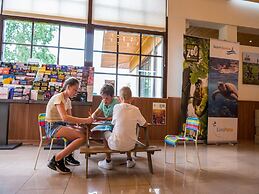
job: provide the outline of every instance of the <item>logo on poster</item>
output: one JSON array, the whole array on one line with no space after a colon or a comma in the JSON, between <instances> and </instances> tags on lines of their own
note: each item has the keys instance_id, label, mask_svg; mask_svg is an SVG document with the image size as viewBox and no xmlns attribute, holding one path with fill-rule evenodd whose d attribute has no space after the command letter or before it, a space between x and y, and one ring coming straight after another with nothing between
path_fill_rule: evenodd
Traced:
<instances>
[{"instance_id":1,"label":"logo on poster","mask_svg":"<svg viewBox=\"0 0 259 194\"><path fill-rule=\"evenodd\" d=\"M234 129L233 128L225 127L217 127L217 124L215 120L212 124L212 125L214 129L215 136L220 137L220 136L224 136L223 134L229 133L233 133L234 131Z\"/></svg>"},{"instance_id":2,"label":"logo on poster","mask_svg":"<svg viewBox=\"0 0 259 194\"><path fill-rule=\"evenodd\" d=\"M214 50L215 49L219 49L226 50L226 54L229 55L233 55L234 53L234 55L238 53L234 50L233 46L232 48L228 47L226 47L218 45L213 45Z\"/></svg>"}]
</instances>

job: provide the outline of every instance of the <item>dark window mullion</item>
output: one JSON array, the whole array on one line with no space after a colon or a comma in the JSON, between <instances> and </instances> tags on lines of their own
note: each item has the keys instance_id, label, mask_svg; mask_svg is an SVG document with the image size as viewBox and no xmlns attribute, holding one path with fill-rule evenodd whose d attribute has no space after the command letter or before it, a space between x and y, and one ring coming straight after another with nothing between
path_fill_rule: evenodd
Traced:
<instances>
[{"instance_id":1,"label":"dark window mullion","mask_svg":"<svg viewBox=\"0 0 259 194\"><path fill-rule=\"evenodd\" d=\"M84 51L84 68L86 66L87 56L87 46L88 38L87 33L88 29L86 24L85 29L85 38Z\"/></svg>"},{"instance_id":2,"label":"dark window mullion","mask_svg":"<svg viewBox=\"0 0 259 194\"><path fill-rule=\"evenodd\" d=\"M43 47L54 48L58 48L72 50L78 50L83 51L86 49L79 48L65 47L54 46L48 45L39 45L35 44L32 46L39 47ZM11 43L6 43L9 44L13 44Z\"/></svg>"},{"instance_id":3,"label":"dark window mullion","mask_svg":"<svg viewBox=\"0 0 259 194\"><path fill-rule=\"evenodd\" d=\"M2 45L3 40L3 36L4 24L2 16L0 16L1 17L0 20L0 52L1 56L0 54L1 61L3 61L3 43ZM1 11L3 7L3 2L2 4Z\"/></svg>"},{"instance_id":4,"label":"dark window mullion","mask_svg":"<svg viewBox=\"0 0 259 194\"><path fill-rule=\"evenodd\" d=\"M88 24L86 30L86 38L85 36L86 44L85 53L86 59L85 57L85 62L84 66L87 67L92 67L93 65L93 54L94 38L94 28L92 27L93 26Z\"/></svg>"},{"instance_id":5,"label":"dark window mullion","mask_svg":"<svg viewBox=\"0 0 259 194\"><path fill-rule=\"evenodd\" d=\"M139 56L139 54L133 53L118 52L112 51L108 51L102 50L104 51L98 50L93 50L93 52L105 53L112 54L116 54L116 53L124 55L138 56Z\"/></svg>"},{"instance_id":6,"label":"dark window mullion","mask_svg":"<svg viewBox=\"0 0 259 194\"><path fill-rule=\"evenodd\" d=\"M158 55L150 55L142 54L142 56L151 57L162 58L164 56Z\"/></svg>"},{"instance_id":7,"label":"dark window mullion","mask_svg":"<svg viewBox=\"0 0 259 194\"><path fill-rule=\"evenodd\" d=\"M117 43L116 47L117 45L116 49L117 47L116 60L116 90L115 88L116 92L116 95L119 95L117 94L118 88L118 70L119 56L119 38L120 34L118 30L117 33Z\"/></svg>"},{"instance_id":8,"label":"dark window mullion","mask_svg":"<svg viewBox=\"0 0 259 194\"><path fill-rule=\"evenodd\" d=\"M140 45L139 60L139 70L141 70L141 66L142 56L142 33L140 33ZM138 92L139 92L138 96L141 97L141 74L142 73L138 72L139 78L139 85Z\"/></svg>"},{"instance_id":9,"label":"dark window mullion","mask_svg":"<svg viewBox=\"0 0 259 194\"><path fill-rule=\"evenodd\" d=\"M58 48L57 59L57 63L59 66L60 54L60 44L61 30L61 24L59 24L59 28L58 41Z\"/></svg>"},{"instance_id":10,"label":"dark window mullion","mask_svg":"<svg viewBox=\"0 0 259 194\"><path fill-rule=\"evenodd\" d=\"M94 72L94 74L100 74L98 75L102 74L107 75L112 75L116 76L116 73L112 73L98 72Z\"/></svg>"},{"instance_id":11,"label":"dark window mullion","mask_svg":"<svg viewBox=\"0 0 259 194\"><path fill-rule=\"evenodd\" d=\"M2 4L1 2L1 16L3 12L3 6L4 2L3 1L5 0L1 0ZM2 16L1 19L2 21Z\"/></svg>"},{"instance_id":12,"label":"dark window mullion","mask_svg":"<svg viewBox=\"0 0 259 194\"><path fill-rule=\"evenodd\" d=\"M18 43L14 43L2 42L2 44L9 45L16 45L27 46L31 46L31 44Z\"/></svg>"},{"instance_id":13,"label":"dark window mullion","mask_svg":"<svg viewBox=\"0 0 259 194\"><path fill-rule=\"evenodd\" d=\"M34 33L34 22L32 22L32 31L31 42L31 46L30 44L31 48L30 58L32 58L33 52L33 47Z\"/></svg>"}]
</instances>

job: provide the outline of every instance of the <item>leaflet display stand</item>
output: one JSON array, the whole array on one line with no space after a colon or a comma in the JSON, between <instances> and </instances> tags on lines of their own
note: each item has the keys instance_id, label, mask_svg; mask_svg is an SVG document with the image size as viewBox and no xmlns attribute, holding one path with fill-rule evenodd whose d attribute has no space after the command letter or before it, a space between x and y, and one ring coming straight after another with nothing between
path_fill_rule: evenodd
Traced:
<instances>
[{"instance_id":1,"label":"leaflet display stand","mask_svg":"<svg viewBox=\"0 0 259 194\"><path fill-rule=\"evenodd\" d=\"M0 150L10 150L14 149L19 146L23 144L22 143L8 144L8 137L9 115L9 111L10 103L14 102L12 101L14 100L0 100Z\"/></svg>"}]
</instances>

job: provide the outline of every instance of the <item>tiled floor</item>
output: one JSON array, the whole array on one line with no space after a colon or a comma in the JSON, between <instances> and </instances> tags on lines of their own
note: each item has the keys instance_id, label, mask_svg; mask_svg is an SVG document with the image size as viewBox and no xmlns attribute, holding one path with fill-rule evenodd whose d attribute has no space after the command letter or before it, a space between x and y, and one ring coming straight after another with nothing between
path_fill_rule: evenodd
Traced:
<instances>
[{"instance_id":1,"label":"tiled floor","mask_svg":"<svg viewBox=\"0 0 259 194\"><path fill-rule=\"evenodd\" d=\"M200 149L201 163L203 170L199 172L195 158L190 152L189 158L193 163L184 164L184 156L182 146L178 147L178 162L177 167L182 172L177 172L173 170L173 164L168 164L164 165L164 152L157 152L153 157L154 175L149 174L146 157L146 154L139 154L136 159L137 163L136 167L132 169L127 169L124 164L125 156L116 154L113 158L115 166L114 170L110 171L101 170L97 166L97 161L103 159L104 155L100 155L92 156L90 160L90 176L87 180L85 177L85 163L84 156L76 152L76 156L81 162L81 166L77 167L71 167L72 175L61 175L47 168L47 151L42 151L39 160L37 170L33 171L33 166L37 147L29 146L23 146L11 151L0 151L0 194L18 193L19 194L56 194L63 193L68 194L87 193L91 194L108 193L114 194L118 193L122 194L129 193L131 194L154 193L204 194L210 193L221 194L259 194L259 145L255 145L251 143L243 143L233 146L229 145L211 146L200 145ZM170 154L168 159L172 160L172 150L169 150ZM188 146L189 150L192 151L192 147Z\"/></svg>"}]
</instances>

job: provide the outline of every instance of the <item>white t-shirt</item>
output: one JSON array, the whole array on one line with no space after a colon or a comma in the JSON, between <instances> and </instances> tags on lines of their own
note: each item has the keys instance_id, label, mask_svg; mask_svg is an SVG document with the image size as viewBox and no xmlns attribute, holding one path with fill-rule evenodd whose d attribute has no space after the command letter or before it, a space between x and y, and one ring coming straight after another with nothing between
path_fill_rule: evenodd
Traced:
<instances>
[{"instance_id":1,"label":"white t-shirt","mask_svg":"<svg viewBox=\"0 0 259 194\"><path fill-rule=\"evenodd\" d=\"M46 110L46 120L47 122L51 122L62 121L62 119L58 111L56 106L55 105L61 104L61 101L64 104L65 108L66 111L70 109L72 109L71 100L68 98L66 101L63 94L64 93L59 93L53 96L52 96L47 105Z\"/></svg>"},{"instance_id":2,"label":"white t-shirt","mask_svg":"<svg viewBox=\"0 0 259 194\"><path fill-rule=\"evenodd\" d=\"M108 144L110 149L114 150L123 151L129 151L133 149L134 149L136 142L137 138L136 133L136 125L138 124L142 127L146 122L145 118L142 115L140 111L137 107L130 104L125 103L121 103L114 106L112 123L114 126L113 131L111 135L108 139Z\"/></svg>"}]
</instances>

